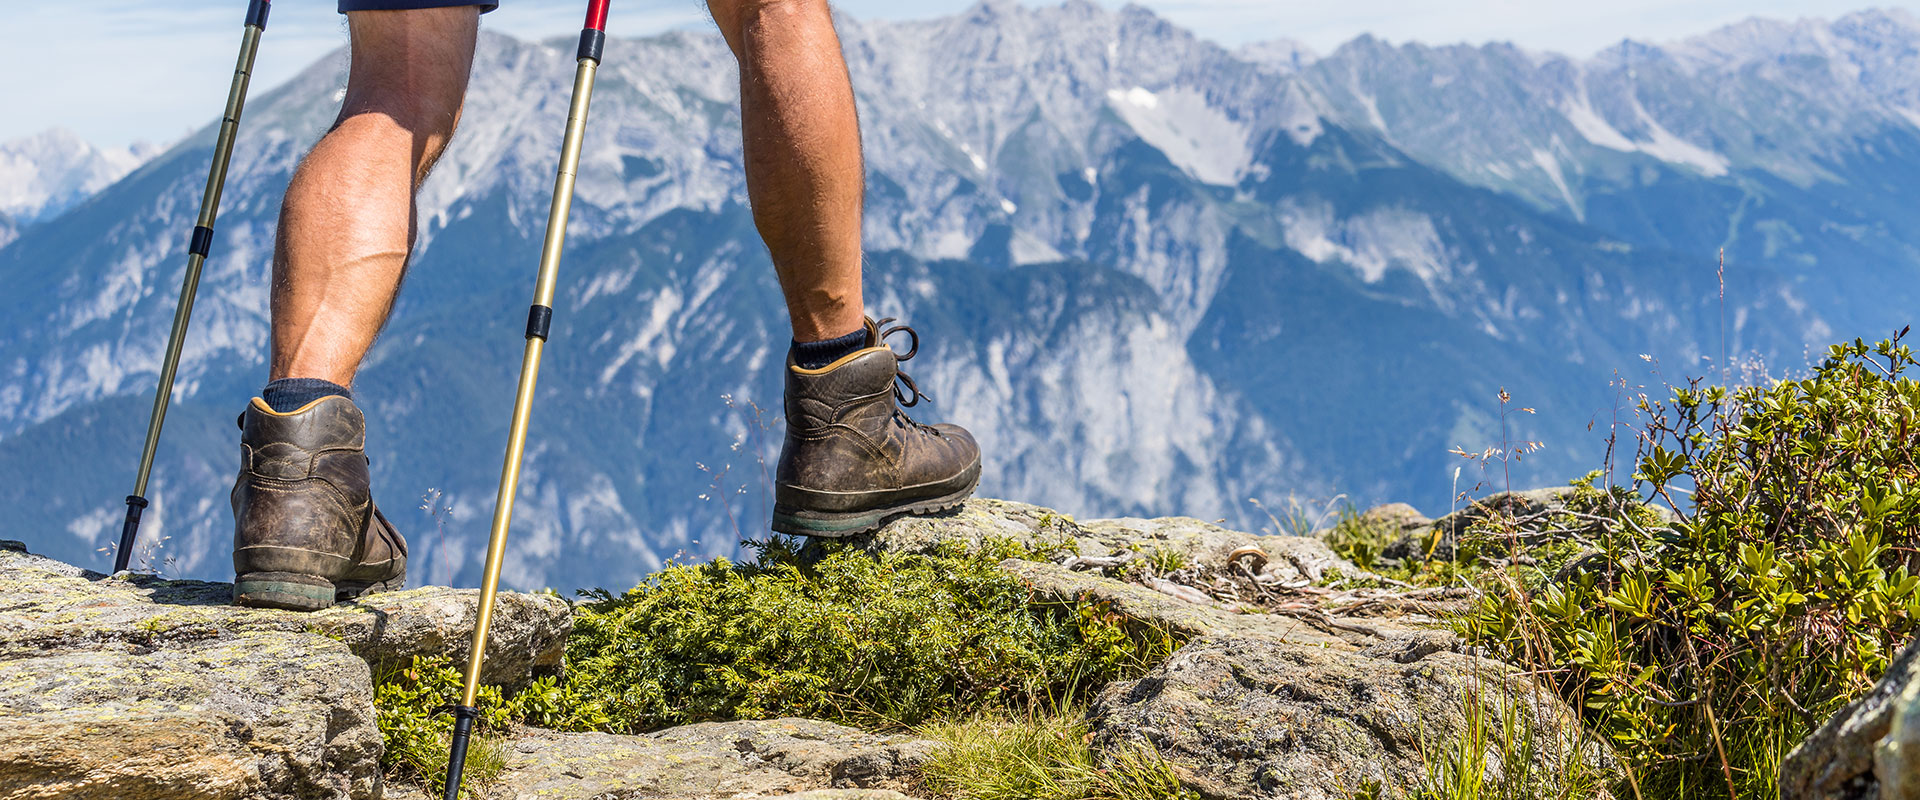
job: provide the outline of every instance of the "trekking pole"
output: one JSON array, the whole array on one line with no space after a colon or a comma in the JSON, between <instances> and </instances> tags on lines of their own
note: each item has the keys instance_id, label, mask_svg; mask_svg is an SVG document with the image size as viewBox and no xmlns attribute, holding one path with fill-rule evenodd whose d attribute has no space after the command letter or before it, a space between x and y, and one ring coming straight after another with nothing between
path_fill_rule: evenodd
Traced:
<instances>
[{"instance_id":1,"label":"trekking pole","mask_svg":"<svg viewBox=\"0 0 1920 800\"><path fill-rule=\"evenodd\" d=\"M472 730L479 713L476 702L491 613L509 527L541 356L550 327L553 299L589 103L605 39L604 28L609 0L590 0L577 52L577 69L539 266L533 303L528 313L523 360L493 519L478 608L460 704L454 708L455 722L445 784L445 800L457 800L462 772Z\"/></svg>"},{"instance_id":2,"label":"trekking pole","mask_svg":"<svg viewBox=\"0 0 1920 800\"><path fill-rule=\"evenodd\" d=\"M143 512L150 503L145 496L184 343L203 266L210 248L216 216L257 50L268 16L270 0L250 0L237 64L217 136L212 162L188 250L188 263L162 364L133 494L126 497L128 508L115 558L115 573L127 569Z\"/></svg>"}]
</instances>

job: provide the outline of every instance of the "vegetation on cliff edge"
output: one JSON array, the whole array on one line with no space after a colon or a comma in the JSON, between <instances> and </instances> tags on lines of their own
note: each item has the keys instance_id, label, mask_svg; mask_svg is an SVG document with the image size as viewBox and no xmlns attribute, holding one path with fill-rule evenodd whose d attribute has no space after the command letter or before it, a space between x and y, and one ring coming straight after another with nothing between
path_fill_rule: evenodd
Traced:
<instances>
[{"instance_id":1,"label":"vegetation on cliff edge","mask_svg":"<svg viewBox=\"0 0 1920 800\"><path fill-rule=\"evenodd\" d=\"M1114 680L1137 677L1168 656L1179 643L1171 635L1143 630L1098 605L1037 603L1026 586L996 566L1006 556L1048 557L1006 542L971 552L955 544L935 555L869 554L859 550L829 548L818 559L803 559L787 539L761 543L754 562L671 565L621 596L591 591L577 607L564 678L544 677L508 699L492 689L482 696L483 728L498 731L520 721L552 729L630 733L704 721L801 716L876 730L900 730L994 713L1073 714L1062 701ZM376 690L391 770L411 778L436 781L433 763L414 763L408 753L432 753L451 723L431 710L457 699L460 681L452 665L440 659L384 678Z\"/></svg>"}]
</instances>

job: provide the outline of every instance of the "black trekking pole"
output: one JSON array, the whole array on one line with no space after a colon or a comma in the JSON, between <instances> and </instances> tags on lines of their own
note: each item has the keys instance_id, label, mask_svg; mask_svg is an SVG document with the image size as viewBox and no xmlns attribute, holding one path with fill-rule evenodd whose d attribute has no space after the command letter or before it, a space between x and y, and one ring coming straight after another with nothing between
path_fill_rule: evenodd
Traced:
<instances>
[{"instance_id":1,"label":"black trekking pole","mask_svg":"<svg viewBox=\"0 0 1920 800\"><path fill-rule=\"evenodd\" d=\"M250 0L238 59L217 137L209 174L188 249L188 264L162 365L133 494L126 497L128 508L115 558L114 572L126 570L137 538L142 514L149 502L145 496L160 435L165 418L203 266L210 249L216 216L257 50L268 16L270 0Z\"/></svg>"},{"instance_id":2,"label":"black trekking pole","mask_svg":"<svg viewBox=\"0 0 1920 800\"><path fill-rule=\"evenodd\" d=\"M461 702L453 708L455 722L445 783L445 800L457 800L472 729L479 715L476 703L489 623L508 531L542 352L551 325L553 299L589 103L605 39L604 28L609 0L590 0L577 52L577 66L554 189L539 265L534 298L528 315L522 364L491 531Z\"/></svg>"}]
</instances>

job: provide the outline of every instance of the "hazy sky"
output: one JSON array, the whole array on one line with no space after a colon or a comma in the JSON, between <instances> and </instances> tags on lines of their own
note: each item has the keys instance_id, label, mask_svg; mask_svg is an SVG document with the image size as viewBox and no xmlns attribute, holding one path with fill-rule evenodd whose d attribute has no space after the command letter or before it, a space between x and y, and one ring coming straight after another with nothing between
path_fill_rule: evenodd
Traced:
<instances>
[{"instance_id":1,"label":"hazy sky","mask_svg":"<svg viewBox=\"0 0 1920 800\"><path fill-rule=\"evenodd\" d=\"M0 75L7 75L0 142L61 125L102 146L123 146L134 141L171 142L215 116L223 102L237 50L245 0L81 0L72 4L33 0L0 0ZM1920 0L1324 0L1136 0L1176 23L1227 46L1269 38L1297 38L1323 53L1366 31L1396 42L1413 39L1431 43L1513 41L1525 47L1584 56L1625 38L1666 42L1754 16L1788 19L1808 16L1833 17L1868 7L1901 7L1920 12ZM344 26L331 0L277 0L256 68L255 93L278 84L345 40ZM527 38L577 32L585 4L576 0L502 0L502 9L484 18L491 29ZM639 35L673 27L705 24L704 0L621 0L613 5L609 26L614 35ZM973 0L846 0L837 5L843 12L870 19L922 18L953 13L971 5Z\"/></svg>"}]
</instances>

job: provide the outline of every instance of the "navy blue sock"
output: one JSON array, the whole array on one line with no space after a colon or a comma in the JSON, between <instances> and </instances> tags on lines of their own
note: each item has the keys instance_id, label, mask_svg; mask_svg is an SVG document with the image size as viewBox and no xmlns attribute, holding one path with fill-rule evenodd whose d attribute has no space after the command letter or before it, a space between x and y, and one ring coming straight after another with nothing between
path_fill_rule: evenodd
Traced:
<instances>
[{"instance_id":1,"label":"navy blue sock","mask_svg":"<svg viewBox=\"0 0 1920 800\"><path fill-rule=\"evenodd\" d=\"M795 364L806 369L816 369L827 365L842 357L865 348L868 344L867 329L863 327L843 336L816 342L792 342L790 351Z\"/></svg>"},{"instance_id":2,"label":"navy blue sock","mask_svg":"<svg viewBox=\"0 0 1920 800\"><path fill-rule=\"evenodd\" d=\"M345 387L322 379L306 378L287 378L272 381L263 388L260 395L269 407L280 413L292 412L319 398L330 396L352 397L351 391Z\"/></svg>"}]
</instances>

